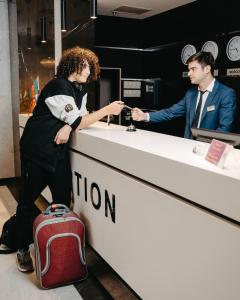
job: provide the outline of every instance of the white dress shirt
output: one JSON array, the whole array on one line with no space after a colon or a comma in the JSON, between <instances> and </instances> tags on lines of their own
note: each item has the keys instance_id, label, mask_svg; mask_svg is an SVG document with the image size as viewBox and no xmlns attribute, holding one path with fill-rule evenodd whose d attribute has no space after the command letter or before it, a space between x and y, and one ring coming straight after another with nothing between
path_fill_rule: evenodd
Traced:
<instances>
[{"instance_id":1,"label":"white dress shirt","mask_svg":"<svg viewBox=\"0 0 240 300\"><path fill-rule=\"evenodd\" d=\"M202 114L204 106L206 102L206 100L209 94L209 92L212 92L214 86L215 80L215 78L214 78L207 88L205 93L203 94L202 99L202 103L200 113L199 119L197 127L199 128L201 121ZM200 98L200 92L198 92L198 95L196 104L196 108L197 110L197 106ZM199 88L198 89L199 91Z\"/></svg>"}]
</instances>

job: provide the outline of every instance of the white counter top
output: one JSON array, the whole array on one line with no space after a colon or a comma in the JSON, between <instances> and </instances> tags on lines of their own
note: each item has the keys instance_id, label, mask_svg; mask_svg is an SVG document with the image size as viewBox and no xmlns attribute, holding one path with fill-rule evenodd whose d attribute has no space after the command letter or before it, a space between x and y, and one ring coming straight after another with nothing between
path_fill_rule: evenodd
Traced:
<instances>
[{"instance_id":1,"label":"white counter top","mask_svg":"<svg viewBox=\"0 0 240 300\"><path fill-rule=\"evenodd\" d=\"M142 130L138 130L135 132L127 132L125 127L111 124L110 126L102 122L98 122L88 128L77 132L73 137L71 147L76 150L148 182L220 213L236 220L240 221L240 202L238 195L240 184L240 172L239 161L235 164L231 164L232 169L221 169L204 160L203 156L196 155L192 151L195 141L185 139ZM240 150L234 150L234 154L237 160L240 158Z\"/></svg>"}]
</instances>

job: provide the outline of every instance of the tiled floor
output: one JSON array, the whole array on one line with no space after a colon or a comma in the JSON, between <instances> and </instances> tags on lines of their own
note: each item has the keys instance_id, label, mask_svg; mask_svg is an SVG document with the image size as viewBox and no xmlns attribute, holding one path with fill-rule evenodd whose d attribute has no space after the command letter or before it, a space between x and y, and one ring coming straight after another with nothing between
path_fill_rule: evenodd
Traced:
<instances>
[{"instance_id":1,"label":"tiled floor","mask_svg":"<svg viewBox=\"0 0 240 300\"><path fill-rule=\"evenodd\" d=\"M85 280L76 284L49 290L41 290L38 285L36 278L35 273L27 275L17 271L15 259L16 254L0 255L0 300L10 299L17 300L26 300L31 299L38 300L51 300L55 299L60 300L77 300L81 299L86 300L135 300L139 299L110 268L93 250L86 246L86 256L89 273L89 277ZM16 199L18 195L16 185L12 186L9 186L10 190L5 186L0 186L0 231L1 233L2 224L16 211ZM46 205L43 201L38 201L38 207L43 210Z\"/></svg>"}]
</instances>

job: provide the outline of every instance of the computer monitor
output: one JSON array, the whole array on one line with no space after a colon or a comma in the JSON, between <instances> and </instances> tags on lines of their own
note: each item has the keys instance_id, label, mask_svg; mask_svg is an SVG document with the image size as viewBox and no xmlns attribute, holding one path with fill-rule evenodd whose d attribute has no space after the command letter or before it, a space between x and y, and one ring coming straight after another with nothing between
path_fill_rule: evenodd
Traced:
<instances>
[{"instance_id":1,"label":"computer monitor","mask_svg":"<svg viewBox=\"0 0 240 300\"><path fill-rule=\"evenodd\" d=\"M222 132L211 130L199 128L191 128L192 136L196 138L195 139L199 141L211 143L212 139L216 139L232 145L236 148L240 148L240 134L230 133Z\"/></svg>"}]
</instances>

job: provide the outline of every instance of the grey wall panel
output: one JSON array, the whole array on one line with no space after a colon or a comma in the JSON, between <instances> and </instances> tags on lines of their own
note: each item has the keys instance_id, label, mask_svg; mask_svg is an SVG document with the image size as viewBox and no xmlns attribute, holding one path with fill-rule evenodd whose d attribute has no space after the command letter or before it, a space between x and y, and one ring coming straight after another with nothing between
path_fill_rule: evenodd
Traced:
<instances>
[{"instance_id":1,"label":"grey wall panel","mask_svg":"<svg viewBox=\"0 0 240 300\"><path fill-rule=\"evenodd\" d=\"M0 67L1 77L0 100L0 178L6 178L14 176L14 156L13 133L12 103L11 80L10 51L9 38L9 26L8 1L0 1Z\"/></svg>"}]
</instances>

